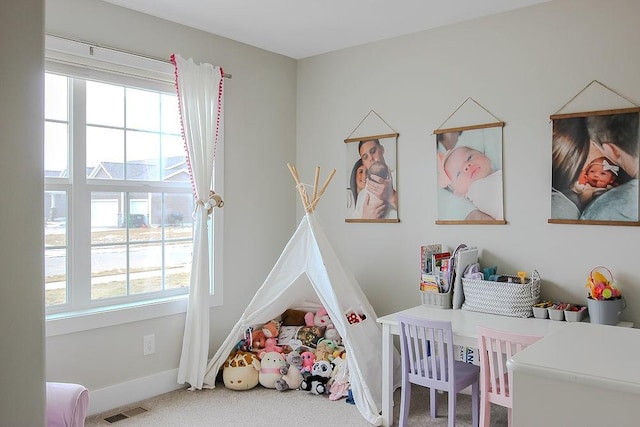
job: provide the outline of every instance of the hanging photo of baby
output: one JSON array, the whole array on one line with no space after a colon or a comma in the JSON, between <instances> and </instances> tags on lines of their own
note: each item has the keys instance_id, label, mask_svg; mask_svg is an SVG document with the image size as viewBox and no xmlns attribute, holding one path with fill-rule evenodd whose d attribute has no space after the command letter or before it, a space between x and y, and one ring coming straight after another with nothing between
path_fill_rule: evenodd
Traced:
<instances>
[{"instance_id":1,"label":"hanging photo of baby","mask_svg":"<svg viewBox=\"0 0 640 427\"><path fill-rule=\"evenodd\" d=\"M585 113L585 117L576 117L575 113L569 117L553 116L551 214L550 223L583 223L617 225L638 225L639 116L639 112L622 112L618 114Z\"/></svg>"},{"instance_id":2,"label":"hanging photo of baby","mask_svg":"<svg viewBox=\"0 0 640 427\"><path fill-rule=\"evenodd\" d=\"M502 129L501 125L474 126L469 128L445 129L436 131L438 178L438 217L437 224L464 223L504 223L502 160Z\"/></svg>"}]
</instances>

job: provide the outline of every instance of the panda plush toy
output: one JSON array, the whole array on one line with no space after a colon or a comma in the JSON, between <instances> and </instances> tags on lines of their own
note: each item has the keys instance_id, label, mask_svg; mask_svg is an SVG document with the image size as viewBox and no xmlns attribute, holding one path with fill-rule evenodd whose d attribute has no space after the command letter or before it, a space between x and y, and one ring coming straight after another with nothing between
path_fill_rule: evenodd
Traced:
<instances>
[{"instance_id":1,"label":"panda plush toy","mask_svg":"<svg viewBox=\"0 0 640 427\"><path fill-rule=\"evenodd\" d=\"M327 384L330 378L333 368L333 364L324 360L314 362L311 370L310 375L303 380L300 386L301 389L319 395L327 393L328 389Z\"/></svg>"}]
</instances>

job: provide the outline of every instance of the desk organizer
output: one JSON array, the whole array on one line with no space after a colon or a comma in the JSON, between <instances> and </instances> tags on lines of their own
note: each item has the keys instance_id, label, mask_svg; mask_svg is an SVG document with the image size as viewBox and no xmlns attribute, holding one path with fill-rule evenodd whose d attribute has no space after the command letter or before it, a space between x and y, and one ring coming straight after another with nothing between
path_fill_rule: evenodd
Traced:
<instances>
[{"instance_id":1,"label":"desk organizer","mask_svg":"<svg viewBox=\"0 0 640 427\"><path fill-rule=\"evenodd\" d=\"M462 278L464 297L464 302L461 308L467 310L514 317L531 317L533 314L532 308L540 299L540 278L538 272L534 271L529 279L524 283L520 283L520 278L516 276L512 276L513 282L499 282L484 280L479 280Z\"/></svg>"},{"instance_id":2,"label":"desk organizer","mask_svg":"<svg viewBox=\"0 0 640 427\"><path fill-rule=\"evenodd\" d=\"M449 291L445 293L431 292L419 291L421 295L421 299L422 305L435 308L450 309L452 308L452 293L450 289Z\"/></svg>"},{"instance_id":3,"label":"desk organizer","mask_svg":"<svg viewBox=\"0 0 640 427\"><path fill-rule=\"evenodd\" d=\"M559 308L551 307L548 309L549 315L550 320L563 321L565 320L564 312L565 313L563 309Z\"/></svg>"},{"instance_id":4,"label":"desk organizer","mask_svg":"<svg viewBox=\"0 0 640 427\"><path fill-rule=\"evenodd\" d=\"M583 319L584 315L586 311L586 307L580 306L576 306L577 310L570 307L569 308L564 310L564 312L565 320L569 322L581 322Z\"/></svg>"}]
</instances>

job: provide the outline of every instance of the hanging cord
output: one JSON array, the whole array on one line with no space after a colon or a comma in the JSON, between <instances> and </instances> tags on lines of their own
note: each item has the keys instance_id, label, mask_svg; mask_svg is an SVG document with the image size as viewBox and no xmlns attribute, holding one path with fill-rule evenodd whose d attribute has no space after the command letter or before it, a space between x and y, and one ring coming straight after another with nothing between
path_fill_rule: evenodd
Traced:
<instances>
[{"instance_id":1,"label":"hanging cord","mask_svg":"<svg viewBox=\"0 0 640 427\"><path fill-rule=\"evenodd\" d=\"M397 131L390 126L376 111L372 109L363 118L349 135L344 139L350 139L351 137L356 131L372 113L376 115L393 133L397 133Z\"/></svg>"},{"instance_id":2,"label":"hanging cord","mask_svg":"<svg viewBox=\"0 0 640 427\"><path fill-rule=\"evenodd\" d=\"M447 117L435 130L437 130L441 129L444 124L449 120L470 100L472 101L499 122L503 122L500 119L493 114L487 109L472 98L470 97L469 97L462 103Z\"/></svg>"},{"instance_id":3,"label":"hanging cord","mask_svg":"<svg viewBox=\"0 0 640 427\"><path fill-rule=\"evenodd\" d=\"M306 212L313 213L317 204L324 193L326 189L336 172L336 169L332 169L322 187L318 191L318 182L320 170L320 166L316 166L312 201L309 200L305 187L306 184L300 182L297 170L294 166L288 163L287 165L296 183L296 187L299 193Z\"/></svg>"},{"instance_id":4,"label":"hanging cord","mask_svg":"<svg viewBox=\"0 0 640 427\"><path fill-rule=\"evenodd\" d=\"M559 109L551 115L556 115L566 107L577 98L586 90L595 83L599 84L599 85L618 96L631 104L635 107L640 107L640 106L636 104L627 98L616 91L610 88L597 80L594 79L580 91L575 95L568 101Z\"/></svg>"}]
</instances>

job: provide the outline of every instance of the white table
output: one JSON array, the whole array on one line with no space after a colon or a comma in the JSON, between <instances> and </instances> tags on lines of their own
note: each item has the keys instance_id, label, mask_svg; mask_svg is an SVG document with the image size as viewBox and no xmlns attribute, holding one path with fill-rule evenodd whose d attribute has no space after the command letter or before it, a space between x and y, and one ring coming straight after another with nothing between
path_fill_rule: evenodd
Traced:
<instances>
[{"instance_id":1,"label":"white table","mask_svg":"<svg viewBox=\"0 0 640 427\"><path fill-rule=\"evenodd\" d=\"M532 318L516 318L461 310L430 308L422 305L398 312L411 316L439 320L451 321L454 337L454 343L458 345L477 348L477 326L481 326L528 335L545 336L566 326L569 322ZM382 324L383 329L382 340L382 410L383 426L392 426L393 417L393 392L395 387L393 375L393 335L399 335L397 312L378 318L377 322Z\"/></svg>"},{"instance_id":2,"label":"white table","mask_svg":"<svg viewBox=\"0 0 640 427\"><path fill-rule=\"evenodd\" d=\"M599 426L634 427L640 424L640 371L638 367L638 355L640 351L640 331L636 329L578 323L567 323L565 327L515 355L507 363L513 374L514 383L513 424L520 427L546 426Z\"/></svg>"}]
</instances>

